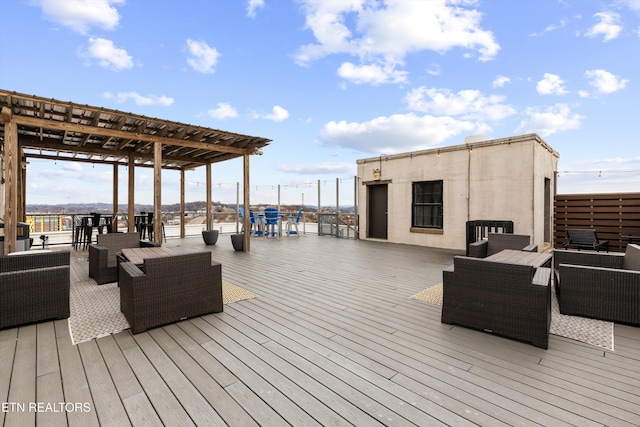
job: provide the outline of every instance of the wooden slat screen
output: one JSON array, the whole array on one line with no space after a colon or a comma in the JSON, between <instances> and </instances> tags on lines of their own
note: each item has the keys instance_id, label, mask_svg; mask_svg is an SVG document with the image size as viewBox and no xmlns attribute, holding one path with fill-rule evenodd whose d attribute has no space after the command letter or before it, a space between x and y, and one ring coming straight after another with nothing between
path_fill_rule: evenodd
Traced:
<instances>
[{"instance_id":1,"label":"wooden slat screen","mask_svg":"<svg viewBox=\"0 0 640 427\"><path fill-rule=\"evenodd\" d=\"M590 194L556 195L554 210L554 240L556 248L562 248L567 239L565 229L570 228L595 228L599 239L609 241L609 250L624 252L628 241L622 235L633 235L640 236L640 193L612 193L610 194Z\"/></svg>"}]
</instances>

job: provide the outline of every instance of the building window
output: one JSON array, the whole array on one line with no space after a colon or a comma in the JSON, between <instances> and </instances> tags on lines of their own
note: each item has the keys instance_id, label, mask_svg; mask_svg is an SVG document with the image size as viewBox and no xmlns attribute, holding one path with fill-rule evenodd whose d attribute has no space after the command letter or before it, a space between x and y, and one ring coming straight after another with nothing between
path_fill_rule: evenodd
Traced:
<instances>
[{"instance_id":1,"label":"building window","mask_svg":"<svg viewBox=\"0 0 640 427\"><path fill-rule=\"evenodd\" d=\"M413 183L412 194L412 227L421 228L430 228L443 229L443 180L437 181L433 181L417 182Z\"/></svg>"}]
</instances>

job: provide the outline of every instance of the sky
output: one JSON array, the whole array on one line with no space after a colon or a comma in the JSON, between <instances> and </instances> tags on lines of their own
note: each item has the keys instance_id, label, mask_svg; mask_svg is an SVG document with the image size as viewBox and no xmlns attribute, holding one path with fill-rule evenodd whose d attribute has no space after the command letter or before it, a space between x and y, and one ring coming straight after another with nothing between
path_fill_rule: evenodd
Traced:
<instances>
[{"instance_id":1,"label":"sky","mask_svg":"<svg viewBox=\"0 0 640 427\"><path fill-rule=\"evenodd\" d=\"M640 139L638 130L640 90L640 0L42 0L0 1L0 89L117 110L272 139L262 156L251 156L251 203L353 205L356 160L388 154L461 144L467 136L484 135L488 140L535 132L560 154L558 193L640 192ZM27 171L27 203L112 202L112 167L31 158ZM213 165L213 200L234 204L242 177L241 159ZM153 170L137 168L135 202L153 204ZM186 172L186 201L205 200L205 168ZM179 203L179 173L170 171L162 173L162 204ZM118 200L126 204L126 172L121 168Z\"/></svg>"}]
</instances>

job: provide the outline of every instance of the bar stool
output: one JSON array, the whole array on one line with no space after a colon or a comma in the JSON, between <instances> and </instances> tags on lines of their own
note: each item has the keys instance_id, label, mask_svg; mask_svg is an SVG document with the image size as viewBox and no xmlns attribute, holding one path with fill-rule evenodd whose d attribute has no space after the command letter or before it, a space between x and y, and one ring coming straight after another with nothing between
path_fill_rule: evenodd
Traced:
<instances>
[{"instance_id":1,"label":"bar stool","mask_svg":"<svg viewBox=\"0 0 640 427\"><path fill-rule=\"evenodd\" d=\"M91 243L92 237L92 231L93 227L92 222L92 216L84 216L81 221L81 228L83 233L82 246L82 250L86 250Z\"/></svg>"},{"instance_id":2,"label":"bar stool","mask_svg":"<svg viewBox=\"0 0 640 427\"><path fill-rule=\"evenodd\" d=\"M139 233L140 237L140 239L143 239L146 234L146 222L147 216L145 212L141 212L139 215L135 215L135 228L138 233Z\"/></svg>"},{"instance_id":3,"label":"bar stool","mask_svg":"<svg viewBox=\"0 0 640 427\"><path fill-rule=\"evenodd\" d=\"M147 236L149 241L153 241L153 231L154 225L153 221L154 215L152 212L148 212L150 213L147 213L147 223L146 221Z\"/></svg>"},{"instance_id":4,"label":"bar stool","mask_svg":"<svg viewBox=\"0 0 640 427\"><path fill-rule=\"evenodd\" d=\"M73 246L76 251L78 247L82 245L84 236L84 227L82 223L84 217L80 217L74 216L74 239Z\"/></svg>"}]
</instances>

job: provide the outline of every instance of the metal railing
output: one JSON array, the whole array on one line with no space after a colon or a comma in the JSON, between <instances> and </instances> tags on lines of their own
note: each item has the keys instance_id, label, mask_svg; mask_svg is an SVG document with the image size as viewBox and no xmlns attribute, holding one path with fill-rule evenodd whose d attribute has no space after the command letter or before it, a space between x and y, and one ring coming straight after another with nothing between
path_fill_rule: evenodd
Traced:
<instances>
[{"instance_id":1,"label":"metal railing","mask_svg":"<svg viewBox=\"0 0 640 427\"><path fill-rule=\"evenodd\" d=\"M29 213L25 216L30 227L31 238L35 237L33 245L39 245L44 243L37 238L42 235L46 236L46 245L73 245L77 225L81 217L87 216L87 213ZM357 238L356 218L354 214L347 214L303 212L298 226L299 234L314 234L353 239ZM212 228L220 231L221 234L232 234L242 227L242 219L234 213L224 212L214 213ZM206 228L206 216L199 214L193 214L186 218L185 229L185 237L199 236L202 230ZM180 238L180 216L172 213L163 213L162 218L167 239ZM128 215L124 213L118 213L113 220L114 229L121 232L128 230ZM286 228L287 218L291 215L294 219L298 212L283 212L285 219L283 225L283 232Z\"/></svg>"},{"instance_id":2,"label":"metal railing","mask_svg":"<svg viewBox=\"0 0 640 427\"><path fill-rule=\"evenodd\" d=\"M317 214L318 220L318 235L325 236L325 235L333 237L352 239L357 239L358 235L357 231L356 218L354 214L342 214L338 212L333 213L321 213Z\"/></svg>"}]
</instances>

